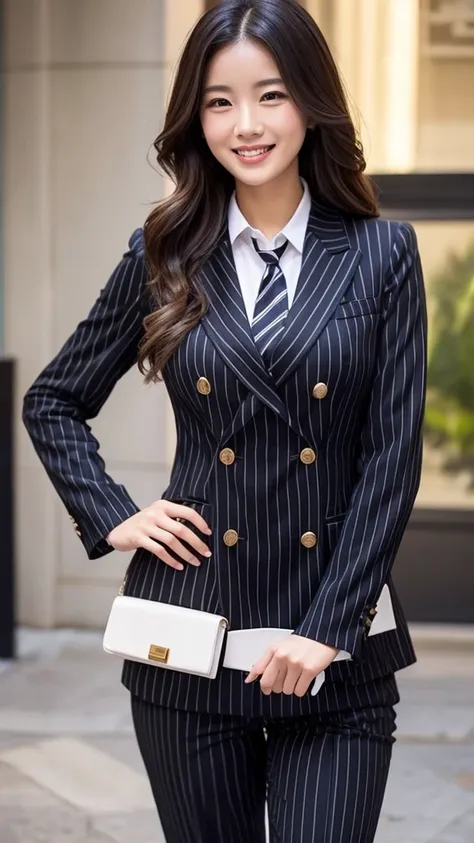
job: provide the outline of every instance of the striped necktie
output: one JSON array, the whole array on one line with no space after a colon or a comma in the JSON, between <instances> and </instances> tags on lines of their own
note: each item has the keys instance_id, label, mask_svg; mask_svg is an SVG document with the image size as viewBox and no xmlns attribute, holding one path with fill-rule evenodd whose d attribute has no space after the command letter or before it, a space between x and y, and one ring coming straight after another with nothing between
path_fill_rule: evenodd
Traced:
<instances>
[{"instance_id":1,"label":"striped necktie","mask_svg":"<svg viewBox=\"0 0 474 843\"><path fill-rule=\"evenodd\" d=\"M288 244L288 240L280 247L272 251L259 250L256 239L252 239L254 247L266 265L262 278L252 320L252 329L256 345L267 367L270 365L273 352L285 327L285 322L288 312L288 301L286 280L280 266L279 262Z\"/></svg>"}]
</instances>

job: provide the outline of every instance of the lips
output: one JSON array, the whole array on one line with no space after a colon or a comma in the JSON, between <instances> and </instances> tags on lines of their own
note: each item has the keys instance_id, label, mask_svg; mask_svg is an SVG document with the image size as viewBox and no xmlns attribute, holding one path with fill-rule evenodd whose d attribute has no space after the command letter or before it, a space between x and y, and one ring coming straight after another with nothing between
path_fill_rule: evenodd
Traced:
<instances>
[{"instance_id":1,"label":"lips","mask_svg":"<svg viewBox=\"0 0 474 843\"><path fill-rule=\"evenodd\" d=\"M239 157L246 158L251 158L260 156L264 154L273 149L275 145L257 147L249 149L238 148L233 150Z\"/></svg>"}]
</instances>

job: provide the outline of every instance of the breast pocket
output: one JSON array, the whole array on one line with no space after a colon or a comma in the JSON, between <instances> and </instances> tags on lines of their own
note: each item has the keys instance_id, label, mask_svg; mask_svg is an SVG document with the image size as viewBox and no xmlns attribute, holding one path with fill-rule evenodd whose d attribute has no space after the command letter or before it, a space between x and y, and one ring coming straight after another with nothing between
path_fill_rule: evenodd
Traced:
<instances>
[{"instance_id":1,"label":"breast pocket","mask_svg":"<svg viewBox=\"0 0 474 843\"><path fill-rule=\"evenodd\" d=\"M375 315L380 312L379 303L375 297L369 297L361 299L355 299L341 302L334 313L333 318L336 319L346 319L355 317L359 317L367 315Z\"/></svg>"}]
</instances>

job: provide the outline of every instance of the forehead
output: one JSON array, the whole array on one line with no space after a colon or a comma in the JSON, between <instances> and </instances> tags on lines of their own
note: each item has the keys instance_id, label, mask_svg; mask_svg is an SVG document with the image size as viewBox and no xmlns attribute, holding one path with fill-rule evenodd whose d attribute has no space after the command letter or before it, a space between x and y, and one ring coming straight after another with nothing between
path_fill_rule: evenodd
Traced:
<instances>
[{"instance_id":1,"label":"forehead","mask_svg":"<svg viewBox=\"0 0 474 843\"><path fill-rule=\"evenodd\" d=\"M245 40L227 46L219 50L213 57L208 65L205 80L205 85L221 84L232 87L239 87L251 85L262 79L281 76L277 64L269 50L255 41Z\"/></svg>"}]
</instances>

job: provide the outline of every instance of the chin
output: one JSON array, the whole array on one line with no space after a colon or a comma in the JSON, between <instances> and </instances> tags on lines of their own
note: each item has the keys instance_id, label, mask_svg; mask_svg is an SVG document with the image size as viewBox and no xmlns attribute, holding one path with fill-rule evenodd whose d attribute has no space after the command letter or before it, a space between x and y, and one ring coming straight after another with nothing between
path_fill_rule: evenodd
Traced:
<instances>
[{"instance_id":1,"label":"chin","mask_svg":"<svg viewBox=\"0 0 474 843\"><path fill-rule=\"evenodd\" d=\"M262 186L274 181L280 177L284 171L275 171L274 169L265 171L263 167L258 171L256 167L254 172L235 172L235 169L232 173L236 181L247 186L256 186L254 187Z\"/></svg>"}]
</instances>

